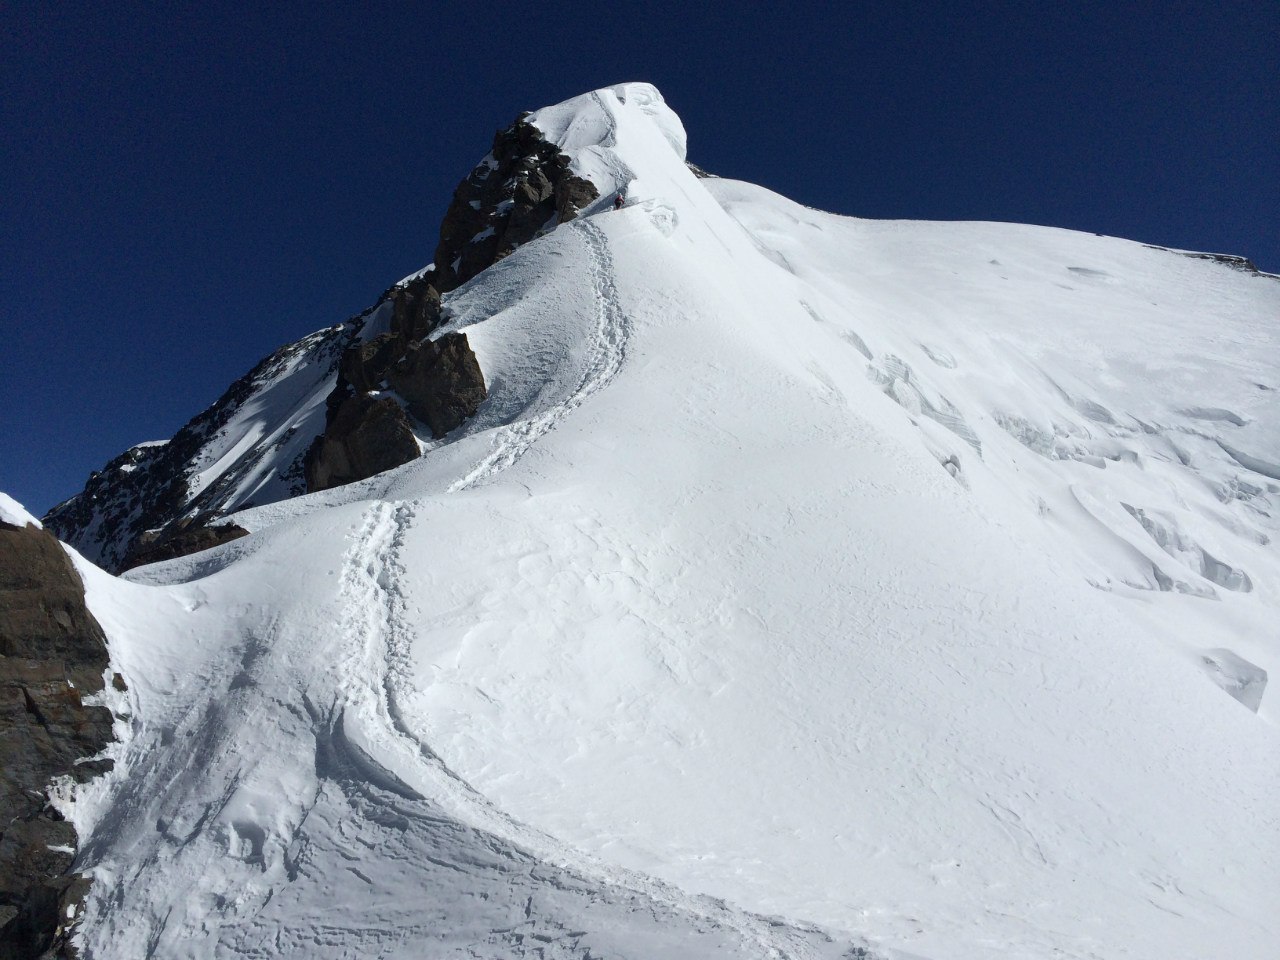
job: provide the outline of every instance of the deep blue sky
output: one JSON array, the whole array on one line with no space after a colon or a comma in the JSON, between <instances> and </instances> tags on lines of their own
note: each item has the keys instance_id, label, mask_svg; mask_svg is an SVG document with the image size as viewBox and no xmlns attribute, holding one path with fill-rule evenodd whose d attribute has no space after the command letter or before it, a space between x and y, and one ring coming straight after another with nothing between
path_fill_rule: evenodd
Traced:
<instances>
[{"instance_id":1,"label":"deep blue sky","mask_svg":"<svg viewBox=\"0 0 1280 960\"><path fill-rule=\"evenodd\" d=\"M358 312L391 283L429 261L451 190L516 113L624 79L657 83L688 128L691 159L714 172L763 184L810 205L856 216L1004 220L1057 225L1181 247L1249 254L1265 269L1280 272L1280 3L943 4L794 2L774 5L671 3L504 3L359 4L360 13L332 13L326 4L200 4L187 14L170 5L10 3L0 8L0 319L4 360L0 388L0 486L39 513L80 489L89 471L136 441L168 437L263 355L284 342Z\"/></svg>"}]
</instances>

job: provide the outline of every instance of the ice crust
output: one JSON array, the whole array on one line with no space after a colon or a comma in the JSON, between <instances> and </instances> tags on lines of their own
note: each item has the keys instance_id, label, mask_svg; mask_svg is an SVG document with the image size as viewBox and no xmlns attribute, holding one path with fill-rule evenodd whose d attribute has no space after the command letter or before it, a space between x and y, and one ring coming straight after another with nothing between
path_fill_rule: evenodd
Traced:
<instances>
[{"instance_id":1,"label":"ice crust","mask_svg":"<svg viewBox=\"0 0 1280 960\"><path fill-rule=\"evenodd\" d=\"M465 329L489 381L490 397L474 420L415 462L356 485L246 510L238 550L177 560L114 579L83 563L90 600L130 684L130 734L108 788L82 797L74 812L95 877L82 939L88 958L279 956L809 957L1042 958L1272 957L1280 937L1280 743L1275 702L1253 680L1277 669L1277 484L1261 465L1280 463L1280 283L1124 240L1013 224L870 221L819 213L745 182L696 179L684 163L684 128L650 85L624 83L536 112L532 118L601 189L601 204L502 261L445 299L451 329Z\"/></svg>"}]
</instances>

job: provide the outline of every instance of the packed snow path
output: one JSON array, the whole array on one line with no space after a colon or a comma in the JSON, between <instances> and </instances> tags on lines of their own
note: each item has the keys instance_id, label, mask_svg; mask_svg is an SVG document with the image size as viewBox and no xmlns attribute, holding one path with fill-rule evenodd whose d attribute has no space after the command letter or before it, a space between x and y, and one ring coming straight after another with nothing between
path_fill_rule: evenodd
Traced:
<instances>
[{"instance_id":1,"label":"packed snow path","mask_svg":"<svg viewBox=\"0 0 1280 960\"><path fill-rule=\"evenodd\" d=\"M628 317L621 306L614 281L612 260L607 239L599 227L588 218L573 224L573 233L585 243L589 259L589 270L595 303L596 325L588 350L589 358L581 380L567 397L547 410L499 429L494 438L492 451L470 472L451 486L451 493L467 489L492 479L520 459L534 444L615 377L623 364L630 330Z\"/></svg>"},{"instance_id":2,"label":"packed snow path","mask_svg":"<svg viewBox=\"0 0 1280 960\"><path fill-rule=\"evenodd\" d=\"M749 956L799 960L808 958L872 956L864 943L843 942L816 927L753 916L720 901L688 896L674 887L633 872L610 867L512 819L450 771L403 715L400 700L415 692L411 626L402 585L409 580L400 555L416 515L414 503L378 503L369 508L348 552L343 575L344 609L367 612L372 619L358 618L346 626L351 648L361 652L343 671L353 677L381 671L381 702L372 713L358 701L349 705L362 717L364 751L353 749L341 738L341 750L362 757L369 780L387 786L403 798L425 802L425 797L370 756L377 753L389 766L398 767L408 758L392 744L406 744L419 761L404 769L405 776L455 817L448 826L457 831L462 823L481 824L493 831L487 845L506 853L508 859L528 863L526 870L562 895L566 887L585 895L604 888L614 892L596 909L602 916L593 923L574 919L582 929L573 934L557 921L550 925L571 942L548 946L548 937L524 929L546 920L531 916L534 897L543 895L533 882L515 942L531 939L540 956L589 958L593 930L636 924L605 916L605 905L649 912L652 918L677 927L691 923L706 931L692 941L671 940L676 957L689 950L722 949L728 944ZM465 869L463 865L434 854L427 859L440 868ZM634 947L613 946L619 956L633 955ZM512 840L526 844L538 857L511 845ZM336 728L341 734L346 711L339 713ZM653 943L654 956L664 956L662 945ZM436 827L441 813L434 811L430 823ZM705 946L695 946L703 935L711 938ZM654 934L641 930L641 939L650 940Z\"/></svg>"}]
</instances>

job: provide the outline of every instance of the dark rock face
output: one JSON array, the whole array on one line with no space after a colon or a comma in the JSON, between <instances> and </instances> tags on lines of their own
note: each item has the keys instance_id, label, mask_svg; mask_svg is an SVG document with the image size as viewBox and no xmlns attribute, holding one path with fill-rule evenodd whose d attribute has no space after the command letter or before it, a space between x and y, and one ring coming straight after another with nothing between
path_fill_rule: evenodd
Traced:
<instances>
[{"instance_id":1,"label":"dark rock face","mask_svg":"<svg viewBox=\"0 0 1280 960\"><path fill-rule=\"evenodd\" d=\"M85 761L112 740L112 715L105 707L85 705L82 697L100 692L109 659L102 630L85 605L83 585L64 550L52 535L33 526L19 527L0 522L0 960L76 956L68 940L90 881L70 873L77 839L74 829L50 805L48 792L55 778L68 777L83 782L111 768L110 760Z\"/></svg>"},{"instance_id":2,"label":"dark rock face","mask_svg":"<svg viewBox=\"0 0 1280 960\"><path fill-rule=\"evenodd\" d=\"M305 475L309 492L361 479L409 461L412 431L403 410L386 405L390 398L369 396L390 389L402 398L410 413L428 426L435 438L445 435L473 414L487 395L483 375L464 334L451 332L433 341L427 338L445 322L440 293L453 290L519 247L558 224L572 219L599 195L594 184L569 172L570 160L522 115L509 127L496 133L491 153L458 185L442 223L433 268L384 294L392 307L389 333L351 344L340 359L338 380L328 398L326 430L307 453Z\"/></svg>"},{"instance_id":3,"label":"dark rock face","mask_svg":"<svg viewBox=\"0 0 1280 960\"><path fill-rule=\"evenodd\" d=\"M428 273L390 291L388 295L393 304L391 331L409 341L423 338L439 326L442 321L442 309L440 292L433 284L434 274Z\"/></svg>"},{"instance_id":4,"label":"dark rock face","mask_svg":"<svg viewBox=\"0 0 1280 960\"><path fill-rule=\"evenodd\" d=\"M1186 252L1181 255L1196 259L1202 259L1223 264L1237 270L1256 275L1260 272L1255 263L1249 258L1236 255Z\"/></svg>"},{"instance_id":5,"label":"dark rock face","mask_svg":"<svg viewBox=\"0 0 1280 960\"><path fill-rule=\"evenodd\" d=\"M556 214L558 223L563 223L575 218L578 212L597 199L600 193L591 181L574 176L568 176L555 185Z\"/></svg>"},{"instance_id":6,"label":"dark rock face","mask_svg":"<svg viewBox=\"0 0 1280 960\"><path fill-rule=\"evenodd\" d=\"M248 535L248 531L232 523L217 525L198 520L155 533L145 533L134 542L123 563L123 570L196 553Z\"/></svg>"},{"instance_id":7,"label":"dark rock face","mask_svg":"<svg viewBox=\"0 0 1280 960\"><path fill-rule=\"evenodd\" d=\"M339 367L340 376L356 391L376 390L385 379L392 365L403 355L405 339L397 333L390 333L378 336L368 341L355 343L343 353Z\"/></svg>"},{"instance_id":8,"label":"dark rock face","mask_svg":"<svg viewBox=\"0 0 1280 960\"><path fill-rule=\"evenodd\" d=\"M374 398L365 393L354 393L338 404L324 434L317 438L308 452L305 469L308 489L315 492L369 477L415 459L420 451L407 414L393 398Z\"/></svg>"},{"instance_id":9,"label":"dark rock face","mask_svg":"<svg viewBox=\"0 0 1280 960\"><path fill-rule=\"evenodd\" d=\"M475 412L487 394L482 372L464 333L447 333L435 341L423 341L409 345L403 357L390 371L388 378L392 386L406 402L411 413L430 428L434 437L438 439L454 429Z\"/></svg>"},{"instance_id":10,"label":"dark rock face","mask_svg":"<svg viewBox=\"0 0 1280 960\"><path fill-rule=\"evenodd\" d=\"M496 133L491 153L458 186L441 226L439 243L435 253L434 286L447 293L554 225L568 221L600 195L594 184L569 172L570 158L552 144L523 115L509 127Z\"/></svg>"},{"instance_id":11,"label":"dark rock face","mask_svg":"<svg viewBox=\"0 0 1280 960\"><path fill-rule=\"evenodd\" d=\"M406 417L402 425L390 407L375 407L372 394L391 389L403 399L411 415L427 425L435 438L443 436L474 414L487 395L483 374L464 334L450 333L433 340L426 339L445 322L440 293L451 291L554 226L572 219L600 195L594 184L569 172L570 159L524 118L496 134L491 152L458 186L442 223L433 268L388 292L383 299L391 302L390 332L349 346L342 356L337 381L327 400L328 424L307 454L305 474L309 492L363 479L412 459L406 436L412 433Z\"/></svg>"},{"instance_id":12,"label":"dark rock face","mask_svg":"<svg viewBox=\"0 0 1280 960\"><path fill-rule=\"evenodd\" d=\"M393 397L372 395L386 389L395 390L413 416L427 425L437 439L455 428L476 411L487 395L483 374L464 334L452 332L433 340L411 340L397 331L351 345L341 358L337 383L327 399L328 412L326 429L308 451L305 469L307 489L312 492L363 479L417 458L419 450L408 414ZM395 304L431 302L434 289L428 286L421 300L413 295ZM421 314L408 314L406 329L421 322Z\"/></svg>"}]
</instances>

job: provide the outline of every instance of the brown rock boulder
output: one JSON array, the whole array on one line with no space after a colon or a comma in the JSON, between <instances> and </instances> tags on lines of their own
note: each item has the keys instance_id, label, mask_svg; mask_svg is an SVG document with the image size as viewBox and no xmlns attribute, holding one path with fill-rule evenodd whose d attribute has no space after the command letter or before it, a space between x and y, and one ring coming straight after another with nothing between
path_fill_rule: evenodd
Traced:
<instances>
[{"instance_id":1,"label":"brown rock boulder","mask_svg":"<svg viewBox=\"0 0 1280 960\"><path fill-rule=\"evenodd\" d=\"M475 412L487 395L483 375L465 334L453 332L434 340L411 344L403 359L393 367L388 376L390 384L405 401L411 413L430 428L434 437L439 438L454 429Z\"/></svg>"},{"instance_id":2,"label":"brown rock boulder","mask_svg":"<svg viewBox=\"0 0 1280 960\"><path fill-rule=\"evenodd\" d=\"M575 218L579 211L598 198L599 192L594 184L586 179L571 175L565 175L556 182L555 189L555 206L558 223L563 223Z\"/></svg>"},{"instance_id":3,"label":"brown rock boulder","mask_svg":"<svg viewBox=\"0 0 1280 960\"><path fill-rule=\"evenodd\" d=\"M376 390L385 378L390 367L404 354L404 341L397 333L379 335L367 341L358 341L347 348L340 359L339 369L343 379L357 391Z\"/></svg>"},{"instance_id":4,"label":"brown rock boulder","mask_svg":"<svg viewBox=\"0 0 1280 960\"><path fill-rule=\"evenodd\" d=\"M372 397L364 393L354 393L341 401L334 409L324 434L317 438L308 451L305 468L308 491L322 490L364 479L417 458L420 450L404 409L394 399Z\"/></svg>"}]
</instances>

